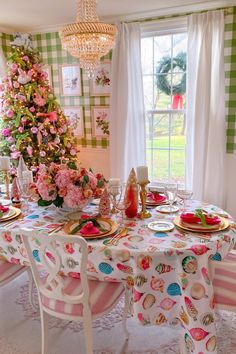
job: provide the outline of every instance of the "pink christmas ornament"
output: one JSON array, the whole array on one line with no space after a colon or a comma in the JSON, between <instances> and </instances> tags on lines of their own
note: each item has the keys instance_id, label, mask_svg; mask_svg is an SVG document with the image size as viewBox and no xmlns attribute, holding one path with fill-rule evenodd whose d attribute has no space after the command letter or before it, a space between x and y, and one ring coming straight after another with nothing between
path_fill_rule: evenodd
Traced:
<instances>
[{"instance_id":1,"label":"pink christmas ornament","mask_svg":"<svg viewBox=\"0 0 236 354\"><path fill-rule=\"evenodd\" d=\"M1 132L4 137L9 137L11 129L10 131L10 128L4 128L4 130L3 128Z\"/></svg>"},{"instance_id":2,"label":"pink christmas ornament","mask_svg":"<svg viewBox=\"0 0 236 354\"><path fill-rule=\"evenodd\" d=\"M33 106L32 105L29 109L29 111L33 113L34 111L35 113L35 107Z\"/></svg>"},{"instance_id":3,"label":"pink christmas ornament","mask_svg":"<svg viewBox=\"0 0 236 354\"><path fill-rule=\"evenodd\" d=\"M20 84L16 81L14 81L13 84L14 88L16 88L16 89L20 87Z\"/></svg>"},{"instance_id":4,"label":"pink christmas ornament","mask_svg":"<svg viewBox=\"0 0 236 354\"><path fill-rule=\"evenodd\" d=\"M22 133L23 133L24 129L21 125L18 129L19 132Z\"/></svg>"},{"instance_id":5,"label":"pink christmas ornament","mask_svg":"<svg viewBox=\"0 0 236 354\"><path fill-rule=\"evenodd\" d=\"M71 149L70 151L70 155L73 156L75 156L77 153L76 149Z\"/></svg>"},{"instance_id":6,"label":"pink christmas ornament","mask_svg":"<svg viewBox=\"0 0 236 354\"><path fill-rule=\"evenodd\" d=\"M10 66L10 68L14 73L18 68L18 67L16 63L12 63Z\"/></svg>"},{"instance_id":7,"label":"pink christmas ornament","mask_svg":"<svg viewBox=\"0 0 236 354\"><path fill-rule=\"evenodd\" d=\"M14 115L14 111L11 109L6 112L6 116L9 118L12 118Z\"/></svg>"},{"instance_id":8,"label":"pink christmas ornament","mask_svg":"<svg viewBox=\"0 0 236 354\"><path fill-rule=\"evenodd\" d=\"M21 123L24 124L28 123L27 122L27 118L26 117L22 117L21 119Z\"/></svg>"},{"instance_id":9,"label":"pink christmas ornament","mask_svg":"<svg viewBox=\"0 0 236 354\"><path fill-rule=\"evenodd\" d=\"M19 68L18 70L19 74L18 79L17 79L20 84L24 85L31 81L32 77L32 73L27 72L29 73L27 73L21 69Z\"/></svg>"},{"instance_id":10,"label":"pink christmas ornament","mask_svg":"<svg viewBox=\"0 0 236 354\"><path fill-rule=\"evenodd\" d=\"M37 134L38 130L38 128L37 127L33 127L32 126L31 131L33 134Z\"/></svg>"},{"instance_id":11,"label":"pink christmas ornament","mask_svg":"<svg viewBox=\"0 0 236 354\"><path fill-rule=\"evenodd\" d=\"M34 103L41 107L45 105L46 104L46 100L39 95L38 93L34 93L33 101L36 102Z\"/></svg>"},{"instance_id":12,"label":"pink christmas ornament","mask_svg":"<svg viewBox=\"0 0 236 354\"><path fill-rule=\"evenodd\" d=\"M45 157L46 156L46 152L42 150L41 152L40 150L40 155L41 157Z\"/></svg>"},{"instance_id":13,"label":"pink christmas ornament","mask_svg":"<svg viewBox=\"0 0 236 354\"><path fill-rule=\"evenodd\" d=\"M33 148L30 146L27 147L27 153L30 155L28 156L32 156L33 152Z\"/></svg>"},{"instance_id":14,"label":"pink christmas ornament","mask_svg":"<svg viewBox=\"0 0 236 354\"><path fill-rule=\"evenodd\" d=\"M10 143L14 142L14 138L11 136L10 135L7 139L8 142Z\"/></svg>"},{"instance_id":15,"label":"pink christmas ornament","mask_svg":"<svg viewBox=\"0 0 236 354\"><path fill-rule=\"evenodd\" d=\"M22 58L23 60L27 62L28 60L29 62L29 57L26 55L25 54Z\"/></svg>"}]
</instances>

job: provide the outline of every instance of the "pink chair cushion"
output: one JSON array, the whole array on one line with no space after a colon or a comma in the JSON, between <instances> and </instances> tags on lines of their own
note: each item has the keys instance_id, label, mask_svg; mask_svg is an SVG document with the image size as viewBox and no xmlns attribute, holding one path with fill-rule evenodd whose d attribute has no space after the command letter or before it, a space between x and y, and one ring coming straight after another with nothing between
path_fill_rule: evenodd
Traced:
<instances>
[{"instance_id":1,"label":"pink chair cushion","mask_svg":"<svg viewBox=\"0 0 236 354\"><path fill-rule=\"evenodd\" d=\"M2 281L7 282L5 281L13 279L16 277L25 270L26 270L26 267L21 265L11 263L4 260L0 260L0 285Z\"/></svg>"},{"instance_id":2,"label":"pink chair cushion","mask_svg":"<svg viewBox=\"0 0 236 354\"><path fill-rule=\"evenodd\" d=\"M89 288L91 312L93 316L94 315L100 314L108 310L113 307L124 291L124 286L122 283L110 282L105 282L93 280L88 280ZM79 317L83 315L83 308L82 304L72 304L59 300L52 299L42 294L41 295L42 305L46 308L57 313L64 314L72 316L79 316ZM69 277L65 277L65 285L64 292L69 295L75 295L81 292L81 288L80 287L81 283L79 279Z\"/></svg>"},{"instance_id":3,"label":"pink chair cushion","mask_svg":"<svg viewBox=\"0 0 236 354\"><path fill-rule=\"evenodd\" d=\"M236 270L234 271L230 269L229 271L227 268L227 264L224 269L217 267L217 262L214 262L214 266L215 272L213 282L216 303L220 305L236 306ZM224 258L226 259L222 260L228 263L235 263L236 265L236 254L232 253L230 253Z\"/></svg>"}]
</instances>

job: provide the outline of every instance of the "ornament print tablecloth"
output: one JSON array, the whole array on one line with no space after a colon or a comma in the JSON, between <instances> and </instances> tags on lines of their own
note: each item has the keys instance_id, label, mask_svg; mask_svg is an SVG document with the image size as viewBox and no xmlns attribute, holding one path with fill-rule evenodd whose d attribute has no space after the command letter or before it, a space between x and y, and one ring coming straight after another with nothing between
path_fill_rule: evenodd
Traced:
<instances>
[{"instance_id":1,"label":"ornament print tablecloth","mask_svg":"<svg viewBox=\"0 0 236 354\"><path fill-rule=\"evenodd\" d=\"M230 229L209 235L209 239L205 239L207 234L191 233L175 228L172 232L156 232L149 230L147 225L150 221L159 219L172 220L176 215L161 214L153 210L151 219L142 220L136 219L125 220L128 231L128 235L120 240L117 246L107 244L106 238L98 240L89 241L89 259L87 269L90 276L103 281L121 281L126 283L132 295L131 301L134 317L143 325L160 325L165 324L182 327L186 352L197 354L210 353L217 353L215 325L214 320L214 302L213 289L209 274L209 258L218 261L224 258L229 251L234 245L236 236L233 221ZM23 229L44 230L48 232L63 224L67 219L67 214L50 207L45 209L32 206L31 213L25 218L7 226L0 225L0 256L10 262L23 264L27 265L27 257L21 236ZM64 265L63 272L74 277L78 276L79 254L74 248L72 244L65 244L61 250ZM206 211L222 213L222 211L214 206L192 201L188 208L192 210L203 207ZM38 255L39 242L35 238L34 243L34 256L40 262ZM87 211L94 211L95 207L89 206ZM16 227L22 229L21 233L17 231Z\"/></svg>"}]
</instances>

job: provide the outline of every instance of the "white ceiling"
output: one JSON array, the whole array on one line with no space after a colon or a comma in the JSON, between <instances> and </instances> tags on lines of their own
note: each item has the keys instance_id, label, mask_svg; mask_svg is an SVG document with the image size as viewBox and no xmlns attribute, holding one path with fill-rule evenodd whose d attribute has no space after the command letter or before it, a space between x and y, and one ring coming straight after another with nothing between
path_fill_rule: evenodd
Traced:
<instances>
[{"instance_id":1,"label":"white ceiling","mask_svg":"<svg viewBox=\"0 0 236 354\"><path fill-rule=\"evenodd\" d=\"M26 31L34 33L39 32L43 32L50 29L58 29L61 25L75 21L76 7L77 0L14 0L0 0L0 30L9 32L18 31ZM185 11L195 11L203 9L208 9L226 6L236 5L236 0L149 0L98 0L98 14L103 21L133 20L148 17L167 15L173 13L179 13Z\"/></svg>"}]
</instances>

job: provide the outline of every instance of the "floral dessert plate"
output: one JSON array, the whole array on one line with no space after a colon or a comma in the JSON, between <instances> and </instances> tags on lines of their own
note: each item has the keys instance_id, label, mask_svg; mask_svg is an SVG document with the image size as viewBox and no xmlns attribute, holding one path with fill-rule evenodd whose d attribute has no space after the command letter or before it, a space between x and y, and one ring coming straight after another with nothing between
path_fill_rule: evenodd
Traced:
<instances>
[{"instance_id":1,"label":"floral dessert plate","mask_svg":"<svg viewBox=\"0 0 236 354\"><path fill-rule=\"evenodd\" d=\"M154 221L149 223L147 227L153 231L159 232L163 232L170 231L174 229L174 224L171 222L170 222L163 220L157 220L159 221Z\"/></svg>"},{"instance_id":2,"label":"floral dessert plate","mask_svg":"<svg viewBox=\"0 0 236 354\"><path fill-rule=\"evenodd\" d=\"M5 212L1 213L0 218L0 222L2 222L10 220L20 215L21 214L21 210L17 208L10 206L9 206L8 210Z\"/></svg>"},{"instance_id":3,"label":"floral dessert plate","mask_svg":"<svg viewBox=\"0 0 236 354\"><path fill-rule=\"evenodd\" d=\"M63 231L71 235L78 235L83 237L87 239L99 238L103 237L107 237L116 232L118 228L118 224L114 222L111 220L103 218L99 218L95 219L92 219L82 220L72 220L65 224L63 228Z\"/></svg>"},{"instance_id":4,"label":"floral dessert plate","mask_svg":"<svg viewBox=\"0 0 236 354\"><path fill-rule=\"evenodd\" d=\"M180 217L181 216L177 216L174 220L174 224L178 227L183 229L187 231L196 232L208 232L206 233L222 231L228 228L229 226L229 221L226 219L222 217L219 217L221 220L219 224L215 225L209 225L205 226L201 224L195 224L183 222Z\"/></svg>"}]
</instances>

